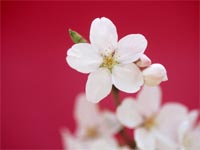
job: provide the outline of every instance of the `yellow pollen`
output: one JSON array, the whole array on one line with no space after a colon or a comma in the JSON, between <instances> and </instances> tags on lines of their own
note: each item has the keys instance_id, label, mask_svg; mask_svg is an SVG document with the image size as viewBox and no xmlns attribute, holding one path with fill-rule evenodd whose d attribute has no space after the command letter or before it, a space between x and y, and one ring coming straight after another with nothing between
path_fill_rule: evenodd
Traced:
<instances>
[{"instance_id":1,"label":"yellow pollen","mask_svg":"<svg viewBox=\"0 0 200 150\"><path fill-rule=\"evenodd\" d=\"M88 138L94 138L98 136L98 132L96 128L88 127L90 128L87 128L85 137Z\"/></svg>"},{"instance_id":2,"label":"yellow pollen","mask_svg":"<svg viewBox=\"0 0 200 150\"><path fill-rule=\"evenodd\" d=\"M190 140L186 135L183 139L183 144L186 148L191 146Z\"/></svg>"},{"instance_id":3,"label":"yellow pollen","mask_svg":"<svg viewBox=\"0 0 200 150\"><path fill-rule=\"evenodd\" d=\"M150 117L149 119L148 117L144 123L144 127L148 130L149 130L154 126L156 125L154 118L155 117Z\"/></svg>"},{"instance_id":4,"label":"yellow pollen","mask_svg":"<svg viewBox=\"0 0 200 150\"><path fill-rule=\"evenodd\" d=\"M108 70L112 70L113 67L115 67L113 66L117 64L117 61L115 61L112 55L108 55L110 56L104 56L103 61L103 62L100 67L104 67L110 69Z\"/></svg>"}]
</instances>

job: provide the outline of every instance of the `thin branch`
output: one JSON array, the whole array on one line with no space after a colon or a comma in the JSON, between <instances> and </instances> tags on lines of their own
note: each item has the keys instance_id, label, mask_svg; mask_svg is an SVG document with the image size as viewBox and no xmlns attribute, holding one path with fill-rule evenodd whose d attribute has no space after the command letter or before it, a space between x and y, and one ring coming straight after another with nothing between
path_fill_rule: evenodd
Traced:
<instances>
[{"instance_id":1,"label":"thin branch","mask_svg":"<svg viewBox=\"0 0 200 150\"><path fill-rule=\"evenodd\" d=\"M136 144L134 140L133 141L127 133L124 127L120 130L120 132L119 133L122 138L124 141L125 142L132 148L135 149L136 148ZM121 103L119 95L119 91L114 85L112 88L112 94L114 98L114 100L116 107L117 108Z\"/></svg>"}]
</instances>

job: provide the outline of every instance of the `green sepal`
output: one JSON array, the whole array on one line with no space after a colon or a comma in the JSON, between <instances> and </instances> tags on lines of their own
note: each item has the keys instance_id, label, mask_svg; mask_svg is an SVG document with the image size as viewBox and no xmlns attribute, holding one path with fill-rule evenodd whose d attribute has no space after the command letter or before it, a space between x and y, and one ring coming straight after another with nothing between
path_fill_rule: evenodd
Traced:
<instances>
[{"instance_id":1,"label":"green sepal","mask_svg":"<svg viewBox=\"0 0 200 150\"><path fill-rule=\"evenodd\" d=\"M71 38L74 43L87 43L87 40L81 35L77 32L70 29L69 30L69 34Z\"/></svg>"}]
</instances>

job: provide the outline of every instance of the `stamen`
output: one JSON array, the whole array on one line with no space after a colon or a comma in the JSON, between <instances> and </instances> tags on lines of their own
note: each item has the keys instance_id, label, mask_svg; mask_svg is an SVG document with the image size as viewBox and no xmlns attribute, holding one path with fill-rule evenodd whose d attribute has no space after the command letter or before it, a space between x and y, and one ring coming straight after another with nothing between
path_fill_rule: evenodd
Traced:
<instances>
[{"instance_id":1,"label":"stamen","mask_svg":"<svg viewBox=\"0 0 200 150\"><path fill-rule=\"evenodd\" d=\"M98 132L96 128L90 127L88 129L87 127L85 138L94 138L98 136Z\"/></svg>"},{"instance_id":2,"label":"stamen","mask_svg":"<svg viewBox=\"0 0 200 150\"><path fill-rule=\"evenodd\" d=\"M143 126L148 130L149 130L156 125L156 123L154 117L149 117L151 118L147 118L144 123Z\"/></svg>"},{"instance_id":3,"label":"stamen","mask_svg":"<svg viewBox=\"0 0 200 150\"><path fill-rule=\"evenodd\" d=\"M191 146L191 144L190 140L186 135L183 139L183 144L186 148Z\"/></svg>"},{"instance_id":4,"label":"stamen","mask_svg":"<svg viewBox=\"0 0 200 150\"><path fill-rule=\"evenodd\" d=\"M116 65L118 63L113 57L113 55L108 55L110 56L103 56L104 58L103 57L103 62L100 67L104 67L109 69L111 71L115 64Z\"/></svg>"}]
</instances>

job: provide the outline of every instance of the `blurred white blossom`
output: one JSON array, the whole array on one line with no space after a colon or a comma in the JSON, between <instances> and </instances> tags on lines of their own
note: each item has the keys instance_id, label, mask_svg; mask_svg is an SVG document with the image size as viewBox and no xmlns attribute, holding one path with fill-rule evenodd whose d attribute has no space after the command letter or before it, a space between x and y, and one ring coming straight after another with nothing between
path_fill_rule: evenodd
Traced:
<instances>
[{"instance_id":1,"label":"blurred white blossom","mask_svg":"<svg viewBox=\"0 0 200 150\"><path fill-rule=\"evenodd\" d=\"M178 135L177 133L178 139L177 145L183 148L180 150L199 150L200 148L200 122L198 122L198 116L199 112L197 110L193 110L187 115L185 119L181 124L178 130Z\"/></svg>"},{"instance_id":2,"label":"blurred white blossom","mask_svg":"<svg viewBox=\"0 0 200 150\"><path fill-rule=\"evenodd\" d=\"M111 91L113 85L120 90L129 93L133 93L138 91L143 83L143 79L142 74L138 66L134 63L141 58L147 46L147 41L143 35L139 34L130 34L124 37L118 41L117 29L116 28L112 21L104 17L100 18L96 18L92 23L90 29L90 43L83 43L75 44L68 50L66 59L69 65L76 70L83 73L90 73L86 85L86 95L88 100L92 102L97 103L108 95ZM143 64L138 63L142 66Z\"/></svg>"},{"instance_id":3,"label":"blurred white blossom","mask_svg":"<svg viewBox=\"0 0 200 150\"><path fill-rule=\"evenodd\" d=\"M103 137L86 140L84 140L80 138L76 137L73 135L67 130L62 130L62 137L64 150L103 150L119 150L119 147L117 142L114 138L114 137Z\"/></svg>"},{"instance_id":4,"label":"blurred white blossom","mask_svg":"<svg viewBox=\"0 0 200 150\"><path fill-rule=\"evenodd\" d=\"M86 147L86 150L94 150L93 148L96 146L101 145L109 148L108 149L108 150L112 150L111 148L113 147L113 150L116 150L117 143L114 137L114 133L115 134L120 130L122 126L121 125L116 117L115 113L108 111L100 111L98 107L98 105L91 103L86 100L86 98L85 94L79 94L76 100L74 112L75 122L76 120L77 128L74 136L67 129L63 129L61 135L62 133L63 143L64 147L68 150L82 150Z\"/></svg>"},{"instance_id":5,"label":"blurred white blossom","mask_svg":"<svg viewBox=\"0 0 200 150\"><path fill-rule=\"evenodd\" d=\"M170 103L163 105L160 109L161 97L161 91L158 86L154 87L150 87L144 86L138 95L137 100L130 98L126 98L122 103L117 109L117 116L121 123L127 127L131 128L135 128L134 135L137 145L137 146L143 150L153 150L157 148L164 150L168 150L175 147L176 145L175 141L170 138L170 135L173 135L177 130L180 124L184 119L187 113L187 108L181 104L175 103Z\"/></svg>"}]
</instances>

